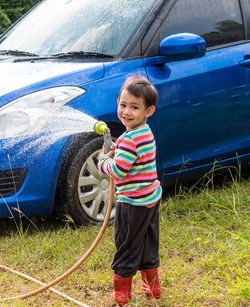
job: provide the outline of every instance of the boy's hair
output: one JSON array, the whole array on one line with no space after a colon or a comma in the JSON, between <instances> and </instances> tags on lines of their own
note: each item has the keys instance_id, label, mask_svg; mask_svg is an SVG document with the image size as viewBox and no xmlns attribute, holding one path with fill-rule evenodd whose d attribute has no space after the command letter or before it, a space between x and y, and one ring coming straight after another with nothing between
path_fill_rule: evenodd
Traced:
<instances>
[{"instance_id":1,"label":"boy's hair","mask_svg":"<svg viewBox=\"0 0 250 307\"><path fill-rule=\"evenodd\" d=\"M148 107L152 105L156 106L158 95L156 88L149 82L149 80L144 77L129 77L124 83L120 90L119 94L119 98L120 98L122 91L125 89L131 94L135 96L136 97L140 97L144 98L145 103L147 108Z\"/></svg>"}]
</instances>

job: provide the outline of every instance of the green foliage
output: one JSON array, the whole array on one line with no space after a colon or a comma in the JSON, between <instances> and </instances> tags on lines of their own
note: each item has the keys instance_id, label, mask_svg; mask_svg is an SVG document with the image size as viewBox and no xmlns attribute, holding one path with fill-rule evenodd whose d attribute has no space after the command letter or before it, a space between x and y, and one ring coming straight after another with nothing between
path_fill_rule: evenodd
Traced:
<instances>
[{"instance_id":1,"label":"green foliage","mask_svg":"<svg viewBox=\"0 0 250 307\"><path fill-rule=\"evenodd\" d=\"M11 24L11 22L9 18L4 11L0 9L0 33L3 33Z\"/></svg>"},{"instance_id":2,"label":"green foliage","mask_svg":"<svg viewBox=\"0 0 250 307\"><path fill-rule=\"evenodd\" d=\"M41 1L39 0L0 0L0 33L2 33L12 24L16 21L36 4Z\"/></svg>"},{"instance_id":3,"label":"green foliage","mask_svg":"<svg viewBox=\"0 0 250 307\"><path fill-rule=\"evenodd\" d=\"M204 185L198 185L190 187L180 187L175 195L169 194L165 195L161 207L161 227L160 252L161 264L159 270L162 289L162 297L157 301L146 299L141 290L141 279L139 271L133 278L133 298L127 307L159 306L163 307L186 306L194 307L213 306L248 306L250 297L249 270L249 224L250 180L249 175L247 179L232 179L219 186L214 184L214 179L206 180ZM23 236L19 234L13 220L0 220L0 263L46 282L50 281L59 276L75 264L91 245L98 233L100 226L93 226L78 228L60 224L55 221L46 223L35 220L32 224L25 219L23 225ZM115 250L113 236L113 225L106 228L104 235L99 244L92 254L76 272L60 283L55 287L60 291L90 306L112 306L113 302L110 297L113 290L113 278L110 266ZM0 298L29 292L38 286L15 275L1 270L0 279ZM72 306L66 300L48 291L46 293L20 301L6 301L0 306Z\"/></svg>"}]
</instances>

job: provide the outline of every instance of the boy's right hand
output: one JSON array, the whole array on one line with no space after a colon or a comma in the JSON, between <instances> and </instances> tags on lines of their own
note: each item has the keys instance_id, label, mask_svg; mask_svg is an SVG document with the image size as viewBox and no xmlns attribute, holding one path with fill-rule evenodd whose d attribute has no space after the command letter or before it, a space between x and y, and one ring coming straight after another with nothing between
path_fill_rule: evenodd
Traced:
<instances>
[{"instance_id":1,"label":"boy's right hand","mask_svg":"<svg viewBox=\"0 0 250 307\"><path fill-rule=\"evenodd\" d=\"M104 151L105 153L105 144L103 144L101 153L98 155L97 159L99 160L104 157L110 158L114 158L113 157L115 151L116 145L114 142L112 144L109 152L105 154Z\"/></svg>"}]
</instances>

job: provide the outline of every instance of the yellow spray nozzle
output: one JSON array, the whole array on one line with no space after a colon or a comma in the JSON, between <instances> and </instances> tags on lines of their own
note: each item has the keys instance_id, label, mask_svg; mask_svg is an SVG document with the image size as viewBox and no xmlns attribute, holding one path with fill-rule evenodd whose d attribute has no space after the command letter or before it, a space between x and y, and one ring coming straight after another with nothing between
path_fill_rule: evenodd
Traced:
<instances>
[{"instance_id":1,"label":"yellow spray nozzle","mask_svg":"<svg viewBox=\"0 0 250 307\"><path fill-rule=\"evenodd\" d=\"M94 130L97 134L102 135L103 135L104 140L105 148L104 152L107 153L111 150L112 142L112 138L110 132L110 130L105 122L101 121L98 122L97 121L94 127Z\"/></svg>"},{"instance_id":2,"label":"yellow spray nozzle","mask_svg":"<svg viewBox=\"0 0 250 307\"><path fill-rule=\"evenodd\" d=\"M109 129L106 123L102 121L100 121L96 123L94 127L95 132L100 135L104 135L102 134L108 130L106 129Z\"/></svg>"}]
</instances>

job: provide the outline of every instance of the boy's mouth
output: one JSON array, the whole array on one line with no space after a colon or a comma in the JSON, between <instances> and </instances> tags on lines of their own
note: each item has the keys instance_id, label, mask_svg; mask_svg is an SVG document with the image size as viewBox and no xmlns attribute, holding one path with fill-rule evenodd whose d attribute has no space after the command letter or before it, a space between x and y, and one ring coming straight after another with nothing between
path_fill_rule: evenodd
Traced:
<instances>
[{"instance_id":1,"label":"boy's mouth","mask_svg":"<svg viewBox=\"0 0 250 307\"><path fill-rule=\"evenodd\" d=\"M123 117L121 118L125 121L130 121L134 119L131 118Z\"/></svg>"}]
</instances>

